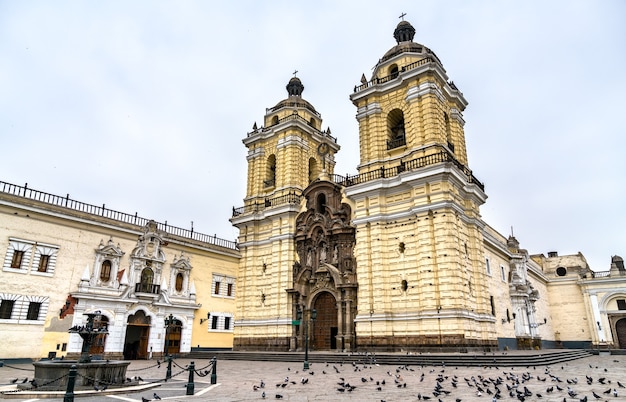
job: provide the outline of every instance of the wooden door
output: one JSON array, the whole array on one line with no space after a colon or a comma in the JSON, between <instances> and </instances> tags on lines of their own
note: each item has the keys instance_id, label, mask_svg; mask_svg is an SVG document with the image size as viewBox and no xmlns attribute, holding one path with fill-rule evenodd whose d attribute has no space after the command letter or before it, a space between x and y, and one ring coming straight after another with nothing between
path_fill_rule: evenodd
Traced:
<instances>
[{"instance_id":1,"label":"wooden door","mask_svg":"<svg viewBox=\"0 0 626 402\"><path fill-rule=\"evenodd\" d=\"M312 350L331 350L335 346L336 348L336 342L333 338L337 333L337 308L336 301L333 295L328 292L324 292L317 297L314 303L314 308L317 314L316 320L311 322L312 327L310 333L312 334L310 344Z\"/></svg>"}]
</instances>

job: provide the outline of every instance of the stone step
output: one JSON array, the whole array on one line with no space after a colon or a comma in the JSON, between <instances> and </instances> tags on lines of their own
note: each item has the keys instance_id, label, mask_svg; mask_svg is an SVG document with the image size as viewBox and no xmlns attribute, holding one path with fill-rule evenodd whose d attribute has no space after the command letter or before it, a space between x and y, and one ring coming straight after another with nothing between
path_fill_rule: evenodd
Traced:
<instances>
[{"instance_id":1,"label":"stone step","mask_svg":"<svg viewBox=\"0 0 626 402\"><path fill-rule=\"evenodd\" d=\"M369 354L357 353L310 352L307 360L311 363L348 364L371 364L375 363L383 365L468 366L512 366L516 367L525 366L544 366L557 364L593 355L589 351L572 349L570 350L551 350L500 352L472 353L424 353L420 354L384 353ZM219 360L264 361L287 362L303 362L305 354L301 352L259 352L237 351L211 351L193 350L187 357L193 359L210 359L215 357Z\"/></svg>"}]
</instances>

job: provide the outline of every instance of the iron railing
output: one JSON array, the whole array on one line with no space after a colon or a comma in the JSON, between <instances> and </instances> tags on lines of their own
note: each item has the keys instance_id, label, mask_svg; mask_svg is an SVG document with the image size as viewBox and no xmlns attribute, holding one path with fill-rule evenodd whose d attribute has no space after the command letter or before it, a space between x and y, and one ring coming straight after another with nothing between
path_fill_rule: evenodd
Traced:
<instances>
[{"instance_id":1,"label":"iron railing","mask_svg":"<svg viewBox=\"0 0 626 402\"><path fill-rule=\"evenodd\" d=\"M393 177L405 171L410 171L432 165L443 163L451 163L464 173L467 178L468 183L476 185L484 192L484 185L473 175L472 171L456 159L450 151L443 146L435 145L424 149L424 152L436 151L431 154L419 157L406 161L401 161L398 165L386 168L384 167L371 171L351 176L349 175L343 176L335 174L331 175L331 181L344 187L348 187L374 180ZM296 204L300 202L301 194L290 193L289 195L269 199L242 207L237 208L233 208L233 217L246 213L258 212L266 208L281 205L287 203Z\"/></svg>"},{"instance_id":2,"label":"iron railing","mask_svg":"<svg viewBox=\"0 0 626 402\"><path fill-rule=\"evenodd\" d=\"M395 72L387 76L383 77L376 77L369 81L360 85L354 87L354 93L358 92L372 86L385 83L391 81L399 76L399 72L402 73L408 71L409 71L421 66L433 63L437 63L435 59L431 57L426 57L402 67L398 72Z\"/></svg>"},{"instance_id":3,"label":"iron railing","mask_svg":"<svg viewBox=\"0 0 626 402\"><path fill-rule=\"evenodd\" d=\"M261 133L267 131L272 127L284 122L289 121L300 121L305 124L311 126L315 130L319 132L319 134L329 138L333 143L337 143L337 138L330 135L330 131L321 131L312 126L310 121L309 121L297 114L292 114L279 119L270 125L271 126L257 128L251 132L247 133L247 137L250 137L256 134Z\"/></svg>"},{"instance_id":4,"label":"iron railing","mask_svg":"<svg viewBox=\"0 0 626 402\"><path fill-rule=\"evenodd\" d=\"M267 198L262 201L259 201L242 207L236 208L233 207L233 212L232 216L235 217L241 215L245 213L251 213L258 212L270 207L278 206L286 204L299 204L302 196L300 193L290 192L290 193L280 196L272 198Z\"/></svg>"},{"instance_id":5,"label":"iron railing","mask_svg":"<svg viewBox=\"0 0 626 402\"><path fill-rule=\"evenodd\" d=\"M136 283L135 286L135 293L160 294L160 285L155 284L143 283Z\"/></svg>"},{"instance_id":6,"label":"iron railing","mask_svg":"<svg viewBox=\"0 0 626 402\"><path fill-rule=\"evenodd\" d=\"M107 208L105 204L98 206L71 199L69 193L65 196L60 196L28 188L28 183L22 186L0 181L0 192L64 208L129 224L144 226L152 220L141 217L136 213L132 214L125 213ZM197 232L192 229L191 230L168 225L167 222L163 223L156 222L158 229L169 234L217 246L235 250L238 247L236 242Z\"/></svg>"}]
</instances>

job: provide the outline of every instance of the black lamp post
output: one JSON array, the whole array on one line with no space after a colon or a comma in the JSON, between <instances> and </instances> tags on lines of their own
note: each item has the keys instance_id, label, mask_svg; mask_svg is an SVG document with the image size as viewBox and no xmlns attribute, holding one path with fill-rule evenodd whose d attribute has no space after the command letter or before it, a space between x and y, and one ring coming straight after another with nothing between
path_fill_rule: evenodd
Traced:
<instances>
[{"instance_id":1,"label":"black lamp post","mask_svg":"<svg viewBox=\"0 0 626 402\"><path fill-rule=\"evenodd\" d=\"M309 318L305 320L305 325L306 323L305 330L305 357L304 359L303 370L309 370L308 352L309 348L309 340L310 322L315 320L317 313L315 309L310 310ZM297 319L300 320L302 319L303 313L300 309L297 312Z\"/></svg>"},{"instance_id":2,"label":"black lamp post","mask_svg":"<svg viewBox=\"0 0 626 402\"><path fill-rule=\"evenodd\" d=\"M170 315L165 318L165 327L166 331L165 338L165 351L166 355L165 358L168 364L166 374L166 379L171 379L171 369L172 359L169 353L169 339L170 327L174 324L175 320L171 312Z\"/></svg>"}]
</instances>

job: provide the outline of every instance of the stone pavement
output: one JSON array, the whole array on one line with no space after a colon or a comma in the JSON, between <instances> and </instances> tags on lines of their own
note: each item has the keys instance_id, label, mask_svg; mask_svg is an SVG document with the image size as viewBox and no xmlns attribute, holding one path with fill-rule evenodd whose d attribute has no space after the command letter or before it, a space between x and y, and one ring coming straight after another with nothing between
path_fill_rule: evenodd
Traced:
<instances>
[{"instance_id":1,"label":"stone pavement","mask_svg":"<svg viewBox=\"0 0 626 402\"><path fill-rule=\"evenodd\" d=\"M217 360L217 384L210 385L210 374L205 377L195 377L195 395L186 396L188 372L181 370L191 361L187 359L176 359L172 370L173 378L167 383L162 382L155 388L117 394L107 391L74 397L77 402L118 401L141 402L143 398L152 399L155 392L165 401L256 401L281 399L287 401L418 401L420 396L429 401L470 401L492 402L496 388L501 390L499 401L533 401L576 402L587 397L589 401L626 401L626 387L626 356L607 355L590 357L549 366L505 367L394 366L311 363L309 371L303 372L303 363L283 362L260 362ZM140 376L145 384L165 377L165 363L159 367L152 361L132 361L127 373L129 377ZM0 390L5 391L16 387L9 382L16 378L33 377L32 364L13 364L7 362L0 369ZM63 395L50 399L42 399L37 395L5 394L21 401L63 401ZM201 369L209 365L210 360L194 360L196 367ZM512 385L523 395L526 386L528 397L518 397ZM437 384L439 384L439 395L435 396ZM568 388L572 390L573 396L568 395ZM547 391L552 386L553 392Z\"/></svg>"}]
</instances>

